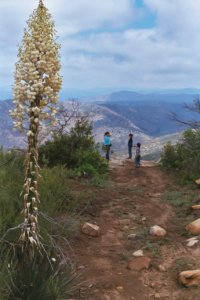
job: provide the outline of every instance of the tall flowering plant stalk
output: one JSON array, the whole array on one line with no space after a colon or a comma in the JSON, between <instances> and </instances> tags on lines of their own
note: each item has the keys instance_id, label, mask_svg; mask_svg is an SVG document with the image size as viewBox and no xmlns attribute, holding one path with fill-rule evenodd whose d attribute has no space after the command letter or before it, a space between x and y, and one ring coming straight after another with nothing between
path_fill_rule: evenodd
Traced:
<instances>
[{"instance_id":1,"label":"tall flowering plant stalk","mask_svg":"<svg viewBox=\"0 0 200 300\"><path fill-rule=\"evenodd\" d=\"M42 0L40 0L37 8L30 17L27 23L27 29L25 29L21 47L19 48L18 59L16 65L14 91L14 101L15 106L14 110L10 112L14 120L14 127L21 131L25 130L27 134L27 149L25 163L25 178L22 193L24 204L23 212L24 216L24 221L20 238L23 248L32 249L36 247L40 247L40 239L38 223L38 206L40 199L38 188L39 167L38 160L38 134L43 123L55 123L56 105L58 97L58 93L61 87L62 80L59 74L60 69L59 54L60 45L56 44L56 32L54 28L54 24L49 13Z\"/></svg>"}]
</instances>

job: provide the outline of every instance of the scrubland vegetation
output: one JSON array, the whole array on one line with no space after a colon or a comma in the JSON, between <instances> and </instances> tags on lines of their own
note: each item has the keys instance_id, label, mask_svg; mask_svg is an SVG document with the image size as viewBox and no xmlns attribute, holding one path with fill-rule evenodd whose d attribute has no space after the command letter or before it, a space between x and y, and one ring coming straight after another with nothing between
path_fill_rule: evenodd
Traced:
<instances>
[{"instance_id":1,"label":"scrubland vegetation","mask_svg":"<svg viewBox=\"0 0 200 300\"><path fill-rule=\"evenodd\" d=\"M41 175L38 185L40 193L41 203L39 209L40 232L42 236L44 244L56 236L55 242L57 248L62 242L63 236L66 238L74 234L74 230L77 230L77 221L81 210L91 199L89 192L85 198L81 193L77 194L72 187L76 185L77 180L84 182L86 180L90 185L101 183L106 180L108 165L104 158L101 157L95 144L91 131L92 128L88 122L78 123L71 129L70 133L60 137L55 134L53 139L39 148L40 158L42 166ZM59 271L59 263L53 263L53 273L47 257L38 254L34 259L33 263L27 265L21 264L21 268L14 268L10 273L7 266L11 264L10 251L6 254L9 247L3 243L1 254L1 275L2 279L5 283L4 287L0 289L0 299L60 299L60 294L68 296L73 289L74 281L72 280L75 276L70 262L64 273L64 279ZM23 222L23 216L21 213L23 206L23 202L20 193L23 185L24 177L24 164L25 152L16 150L8 151L0 149L0 203L1 207L0 216L0 233L2 237L8 231L6 238L13 241L16 240L21 230L9 231L14 228ZM50 257L54 257L53 248L49 253ZM29 286L30 281L33 281L34 289ZM38 270L38 264L45 267Z\"/></svg>"},{"instance_id":2,"label":"scrubland vegetation","mask_svg":"<svg viewBox=\"0 0 200 300\"><path fill-rule=\"evenodd\" d=\"M189 129L184 133L181 141L175 145L169 144L165 145L164 150L161 157L161 165L163 169L173 173L178 180L183 183L190 182L196 180L200 177L200 130L195 130Z\"/></svg>"}]
</instances>

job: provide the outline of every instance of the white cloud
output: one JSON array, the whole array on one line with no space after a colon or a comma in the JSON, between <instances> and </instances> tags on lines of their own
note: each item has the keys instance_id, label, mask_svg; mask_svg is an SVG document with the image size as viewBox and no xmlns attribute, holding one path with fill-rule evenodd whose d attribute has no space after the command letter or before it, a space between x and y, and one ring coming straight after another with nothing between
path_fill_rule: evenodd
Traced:
<instances>
[{"instance_id":1,"label":"white cloud","mask_svg":"<svg viewBox=\"0 0 200 300\"><path fill-rule=\"evenodd\" d=\"M199 16L200 0L191 1L187 0L144 0L146 7L146 11L156 13L156 24L153 28L139 29L134 29L133 22L142 16L142 12L134 7L134 1L128 0L44 0L55 20L56 26L62 47L62 71L64 84L63 90L73 89L126 88L152 88L187 87L191 86L200 87L200 53L199 49L200 35L200 20ZM25 22L35 6L35 0L0 0L0 28L4 28L0 32L0 45L1 49L0 56L0 85L10 89L17 55L17 44L21 42Z\"/></svg>"},{"instance_id":2,"label":"white cloud","mask_svg":"<svg viewBox=\"0 0 200 300\"><path fill-rule=\"evenodd\" d=\"M177 0L173 1L169 0L144 0L146 5L152 10L157 13L157 25L160 30L171 39L172 38L185 41L189 38L192 44L192 38L200 39L200 20L199 16L200 6L200 0L190 1L192 0Z\"/></svg>"}]
</instances>

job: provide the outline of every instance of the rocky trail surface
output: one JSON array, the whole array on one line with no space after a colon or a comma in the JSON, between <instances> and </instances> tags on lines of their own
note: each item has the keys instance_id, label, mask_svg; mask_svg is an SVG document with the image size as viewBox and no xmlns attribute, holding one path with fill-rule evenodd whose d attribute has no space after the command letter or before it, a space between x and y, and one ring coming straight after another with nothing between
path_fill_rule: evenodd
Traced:
<instances>
[{"instance_id":1,"label":"rocky trail surface","mask_svg":"<svg viewBox=\"0 0 200 300\"><path fill-rule=\"evenodd\" d=\"M109 184L96 191L95 202L84 221L100 226L101 234L95 237L82 233L73 241L73 246L77 259L77 270L82 274L82 278L79 299L94 300L148 300L159 299L182 300L200 300L200 288L187 289L178 283L177 278L180 271L200 268L200 248L198 244L193 247L186 247L186 241L189 237L184 229L189 217L192 221L195 217L190 209L178 214L178 209L165 200L168 194L177 195L177 188L187 195L187 191L182 191L182 187L177 187L168 176L152 163L143 162L141 168L135 168L133 161L114 159L110 164L110 180ZM150 228L157 224L167 231L165 236L155 236L150 234ZM195 212L197 217L199 212Z\"/></svg>"}]
</instances>

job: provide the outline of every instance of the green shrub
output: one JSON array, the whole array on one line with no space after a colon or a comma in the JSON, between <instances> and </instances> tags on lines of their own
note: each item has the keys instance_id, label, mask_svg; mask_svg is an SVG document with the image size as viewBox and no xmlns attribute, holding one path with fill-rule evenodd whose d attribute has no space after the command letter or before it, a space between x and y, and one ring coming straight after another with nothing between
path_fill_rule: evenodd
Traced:
<instances>
[{"instance_id":1,"label":"green shrub","mask_svg":"<svg viewBox=\"0 0 200 300\"><path fill-rule=\"evenodd\" d=\"M0 150L0 207L0 236L8 229L20 224L23 220L21 212L22 211L23 201L20 195L22 189L24 178L24 172L23 167L24 155L20 155L15 152L5 152ZM77 196L74 196L70 190L69 180L67 170L62 166L57 166L50 169L45 167L41 172L41 177L39 181L39 187L41 203L40 202L39 211L50 217L55 217L61 213L70 213L74 212L81 202L81 198Z\"/></svg>"},{"instance_id":2,"label":"green shrub","mask_svg":"<svg viewBox=\"0 0 200 300\"><path fill-rule=\"evenodd\" d=\"M104 158L101 157L92 135L92 128L90 124L85 120L81 120L76 123L74 128L72 128L69 134L61 135L54 135L52 140L47 142L39 148L40 163L47 165L49 167L53 167L59 165L65 166L69 169L76 170L77 176L95 176L98 174L102 175L107 173L108 169L108 165Z\"/></svg>"},{"instance_id":3,"label":"green shrub","mask_svg":"<svg viewBox=\"0 0 200 300\"><path fill-rule=\"evenodd\" d=\"M164 150L161 156L161 160L162 166L166 169L172 169L176 167L177 155L176 149L171 143L167 143L164 147Z\"/></svg>"},{"instance_id":4,"label":"green shrub","mask_svg":"<svg viewBox=\"0 0 200 300\"><path fill-rule=\"evenodd\" d=\"M39 187L41 202L39 210L43 212L52 217L59 213L64 212L71 212L75 210L80 200L79 198L74 196L70 190L68 176L66 170L63 166L57 166L50 169L46 168L41 171L41 177L39 181Z\"/></svg>"},{"instance_id":5,"label":"green shrub","mask_svg":"<svg viewBox=\"0 0 200 300\"><path fill-rule=\"evenodd\" d=\"M194 130L188 130L184 133L182 141L175 145L167 144L164 148L164 150L161 156L161 164L163 168L167 170L172 171L183 181L192 181L200 177L200 131Z\"/></svg>"},{"instance_id":6,"label":"green shrub","mask_svg":"<svg viewBox=\"0 0 200 300\"><path fill-rule=\"evenodd\" d=\"M24 176L23 171L23 165L24 155L18 154L14 151L10 152L4 152L2 149L0 152L0 208L1 206L0 213L0 234L1 234L10 227L12 227L17 224L21 223L22 219L20 213L22 209L22 199L20 199L20 193L22 189Z\"/></svg>"}]
</instances>

